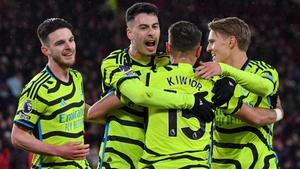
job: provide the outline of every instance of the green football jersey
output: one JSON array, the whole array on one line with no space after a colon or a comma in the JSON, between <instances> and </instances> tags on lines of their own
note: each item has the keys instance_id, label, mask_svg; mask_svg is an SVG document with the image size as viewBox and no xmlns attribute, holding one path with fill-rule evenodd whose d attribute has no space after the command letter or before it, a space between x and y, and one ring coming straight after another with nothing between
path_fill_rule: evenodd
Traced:
<instances>
[{"instance_id":1,"label":"green football jersey","mask_svg":"<svg viewBox=\"0 0 300 169\"><path fill-rule=\"evenodd\" d=\"M61 145L70 142L80 142L84 143L84 108L85 104L83 90L83 82L81 74L74 70L70 70L69 77L70 77L69 82L61 82L51 71L47 65L46 68L38 74L26 85L21 94L18 105L17 112L14 119L14 123L32 131L33 135L38 139L46 143L56 145ZM48 168L57 169L63 167L67 169L84 168L90 168L86 160L68 160L55 156L51 156L35 154L33 155L32 164L33 168Z\"/></svg>"},{"instance_id":2,"label":"green football jersey","mask_svg":"<svg viewBox=\"0 0 300 169\"><path fill-rule=\"evenodd\" d=\"M259 168L277 168L277 157L272 147L272 141L273 125L258 127L252 126L245 122L233 116L227 115L219 109L216 114L214 133L214 144L213 153L212 168ZM245 89L240 86L237 86L237 95L246 95L243 101L250 106L255 107L270 108L274 108L274 102L277 101L271 98L277 96L279 83L277 71L269 65L261 61L248 60L242 68L242 70L253 73L271 81L273 85L273 90L269 96L265 97L260 96ZM258 88L259 84L253 87Z\"/></svg>"},{"instance_id":3,"label":"green football jersey","mask_svg":"<svg viewBox=\"0 0 300 169\"><path fill-rule=\"evenodd\" d=\"M107 116L105 130L105 134L99 152L99 162L100 160L99 168L120 168L124 169L129 168L136 168L138 162L142 154L144 146L144 124L145 108L140 106L134 105L132 102L119 109L115 110ZM150 63L142 63L135 60L128 55L128 48L123 50L117 50L113 52L107 57L106 57L101 66L101 72L103 80L103 92L108 92L112 88L117 88L117 82L123 75L118 67L121 65L126 65L131 67L139 76L140 80L145 81L146 77L146 73L157 67L155 66L165 65L169 64L169 56L161 53L154 57L152 57Z\"/></svg>"},{"instance_id":4,"label":"green football jersey","mask_svg":"<svg viewBox=\"0 0 300 169\"><path fill-rule=\"evenodd\" d=\"M206 123L192 113L184 110L168 109L163 109L155 107L148 107L148 116L146 120L145 150L137 168L153 168L162 169L185 168L209 168L210 160L210 155L212 140L211 129L212 123ZM205 98L210 102L213 94L211 91L213 87L214 83L212 80L207 80L196 78L193 68L190 64L174 64L158 68L156 73L148 73L146 83L150 87L163 89L166 91L181 93L187 93L194 94L194 93L207 91L209 93ZM230 104L226 107L231 111L236 109L237 104ZM202 114L207 112L198 112Z\"/></svg>"}]
</instances>

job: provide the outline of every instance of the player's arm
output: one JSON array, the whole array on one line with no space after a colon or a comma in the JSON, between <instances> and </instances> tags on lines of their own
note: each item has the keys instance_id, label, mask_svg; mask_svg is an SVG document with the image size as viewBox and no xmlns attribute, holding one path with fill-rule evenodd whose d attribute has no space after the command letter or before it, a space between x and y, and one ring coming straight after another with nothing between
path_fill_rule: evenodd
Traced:
<instances>
[{"instance_id":1,"label":"player's arm","mask_svg":"<svg viewBox=\"0 0 300 169\"><path fill-rule=\"evenodd\" d=\"M253 108L242 102L243 98L243 96L241 97L237 97L233 96L227 103L219 107L225 115L232 115L252 125L257 126L261 126L271 124L276 122L282 119L284 115L282 110L280 100L278 96L277 100L277 105L275 109L260 108L256 107Z\"/></svg>"},{"instance_id":2,"label":"player's arm","mask_svg":"<svg viewBox=\"0 0 300 169\"><path fill-rule=\"evenodd\" d=\"M58 156L67 159L72 160L76 160L85 159L89 152L89 145L87 144L82 145L82 143L78 142L73 142L58 146L59 145L53 145L45 143L37 139L32 135L30 130L26 129L20 125L14 124L12 129L11 138L12 143L15 147L31 152L39 154L55 156Z\"/></svg>"},{"instance_id":3,"label":"player's arm","mask_svg":"<svg viewBox=\"0 0 300 169\"><path fill-rule=\"evenodd\" d=\"M190 109L194 107L195 101L194 95L190 94L178 93L169 92L154 88L145 86L146 85L137 78L132 78L130 79L125 79L127 80L122 79L122 82L118 83L118 89L121 94L125 96L135 104L147 107L156 107L166 109Z\"/></svg>"},{"instance_id":4,"label":"player's arm","mask_svg":"<svg viewBox=\"0 0 300 169\"><path fill-rule=\"evenodd\" d=\"M110 64L110 60L105 60L101 67L102 77L104 77L103 82L104 90L108 87L116 89L124 96L136 104L147 107L152 106L167 109L173 108L174 109L191 109L194 105L195 100L193 95L189 94L172 93L168 92L162 90L149 87L146 87L144 83L139 80L137 76L131 74L132 70L130 68L123 65Z\"/></svg>"},{"instance_id":5,"label":"player's arm","mask_svg":"<svg viewBox=\"0 0 300 169\"><path fill-rule=\"evenodd\" d=\"M257 126L262 126L274 123L282 119L283 117L283 113L282 109L277 108L275 109L271 109L254 107L254 108L247 105L243 103L241 106L236 106L236 108L235 109L231 109L227 107L225 109L221 107L221 108L226 115L232 115L252 125ZM231 104L236 101L233 101L234 97L230 102L233 102L229 104ZM231 106L230 106L228 107L233 107Z\"/></svg>"},{"instance_id":6,"label":"player's arm","mask_svg":"<svg viewBox=\"0 0 300 169\"><path fill-rule=\"evenodd\" d=\"M282 109L276 108L277 109L272 109L260 108L256 107L252 108L245 104L243 104L240 110L240 111L233 115L240 119L250 124L257 126L262 126L274 123L277 121L281 120L283 118L283 114Z\"/></svg>"},{"instance_id":7,"label":"player's arm","mask_svg":"<svg viewBox=\"0 0 300 169\"><path fill-rule=\"evenodd\" d=\"M211 78L212 76L219 75L229 76L234 78L238 84L239 84L244 88L248 90L253 93L254 93L263 97L270 95L273 92L274 88L274 84L272 80L266 77L240 70L229 65L223 63L209 62L205 62L207 63L202 63L202 65L197 68L196 67L197 72L197 76L207 79Z\"/></svg>"},{"instance_id":8,"label":"player's arm","mask_svg":"<svg viewBox=\"0 0 300 169\"><path fill-rule=\"evenodd\" d=\"M145 84L140 81L138 75L128 67L121 65L117 68L114 66L109 66L108 61L104 61L101 68L102 76L104 78L103 82L104 90L108 90L109 86L113 86L113 88L117 89L117 92L121 100L125 100L124 98L131 101L136 104L146 107L156 107L166 109L189 109L195 112L201 112L201 110L206 109L206 112L212 112L212 108L203 104L200 100L205 100L204 96L200 95L187 94L179 93L175 93L164 91L163 90L149 87L146 87ZM211 119L211 115L210 114L208 118Z\"/></svg>"},{"instance_id":9,"label":"player's arm","mask_svg":"<svg viewBox=\"0 0 300 169\"><path fill-rule=\"evenodd\" d=\"M88 112L91 106L85 103L84 117L84 121L87 122L97 123L101 124L105 124L105 117L103 116L100 117L100 116L97 118L89 118L88 116Z\"/></svg>"},{"instance_id":10,"label":"player's arm","mask_svg":"<svg viewBox=\"0 0 300 169\"><path fill-rule=\"evenodd\" d=\"M106 114L110 112L111 112L111 110L119 108L123 106L123 105L117 96L112 92L110 93L109 93L100 100L95 103L89 108L88 113L87 115L88 119L97 120L99 119L104 120Z\"/></svg>"}]
</instances>

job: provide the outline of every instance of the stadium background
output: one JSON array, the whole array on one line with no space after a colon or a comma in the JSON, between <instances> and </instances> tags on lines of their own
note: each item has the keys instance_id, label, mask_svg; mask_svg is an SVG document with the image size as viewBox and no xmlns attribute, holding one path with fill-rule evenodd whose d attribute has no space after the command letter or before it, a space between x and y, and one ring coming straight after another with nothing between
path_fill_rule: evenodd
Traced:
<instances>
[{"instance_id":1,"label":"stadium background","mask_svg":"<svg viewBox=\"0 0 300 169\"><path fill-rule=\"evenodd\" d=\"M86 102L90 104L94 103L99 97L101 93L100 88L99 66L103 58L112 50L127 47L129 43L125 33L124 11L136 1L130 0L46 0L41 1L25 0L20 1L14 0L0 0L0 169L22 169L27 167L30 156L26 152L13 148L10 142L10 131L17 104L17 99L24 85L37 73L44 68L47 58L40 53L40 44L36 36L36 28L44 19L52 17L62 17L69 21L75 28L77 47L77 63L74 67L84 74ZM300 142L299 138L300 122L299 108L300 98L300 73L299 66L300 60L299 56L300 52L300 0L245 0L241 1L227 0L155 0L149 1L160 7L161 33L160 50L164 50L164 43L167 38L167 29L170 24L179 20L189 20L198 25L204 31L203 46L206 47L207 29L207 22L216 17L237 16L243 19L250 25L253 34L252 41L248 54L250 58L263 60L276 67L280 75L280 94L285 112L285 119L275 125L274 138L274 144L279 156L281 168L288 169L300 168ZM86 124L86 142L91 144L92 148L88 158L92 164L96 165L99 144L104 127L93 124ZM203 60L208 60L210 56L204 50L202 54Z\"/></svg>"}]
</instances>

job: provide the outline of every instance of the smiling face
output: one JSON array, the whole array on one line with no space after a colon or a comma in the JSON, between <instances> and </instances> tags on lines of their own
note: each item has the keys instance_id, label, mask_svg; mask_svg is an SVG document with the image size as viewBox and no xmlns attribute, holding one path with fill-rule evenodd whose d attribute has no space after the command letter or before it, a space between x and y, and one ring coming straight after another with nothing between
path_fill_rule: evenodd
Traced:
<instances>
[{"instance_id":1,"label":"smiling face","mask_svg":"<svg viewBox=\"0 0 300 169\"><path fill-rule=\"evenodd\" d=\"M48 35L48 39L42 47L42 52L49 58L49 62L51 62L58 65L63 68L68 68L72 66L75 62L76 46L74 38L74 36L70 30L71 29L65 28L60 28L53 32Z\"/></svg>"},{"instance_id":2,"label":"smiling face","mask_svg":"<svg viewBox=\"0 0 300 169\"><path fill-rule=\"evenodd\" d=\"M137 15L136 15L134 19L128 24L127 33L128 38L131 40L131 44L130 48L138 55L143 56L151 56L155 54L157 49L158 44L160 35L160 28L158 18L157 16L153 14L141 13Z\"/></svg>"},{"instance_id":3,"label":"smiling face","mask_svg":"<svg viewBox=\"0 0 300 169\"><path fill-rule=\"evenodd\" d=\"M213 30L210 30L208 40L207 52L210 53L213 57L213 61L217 62L228 63L230 59L230 54L231 50L229 40L230 42L230 38L227 36L220 34L220 33Z\"/></svg>"}]
</instances>

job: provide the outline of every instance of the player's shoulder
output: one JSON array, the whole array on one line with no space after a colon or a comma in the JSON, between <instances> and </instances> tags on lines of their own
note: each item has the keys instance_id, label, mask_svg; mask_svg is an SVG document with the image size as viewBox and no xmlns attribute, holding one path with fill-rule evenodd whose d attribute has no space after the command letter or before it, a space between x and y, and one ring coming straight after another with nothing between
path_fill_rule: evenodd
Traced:
<instances>
[{"instance_id":1,"label":"player's shoulder","mask_svg":"<svg viewBox=\"0 0 300 169\"><path fill-rule=\"evenodd\" d=\"M106 58L107 59L114 58L116 56L120 54L127 53L127 48L125 49L118 49L111 52Z\"/></svg>"},{"instance_id":2,"label":"player's shoulder","mask_svg":"<svg viewBox=\"0 0 300 169\"><path fill-rule=\"evenodd\" d=\"M163 60L169 62L170 62L170 57L167 53L163 52L157 52L155 56L155 59L158 61L162 61Z\"/></svg>"},{"instance_id":3,"label":"player's shoulder","mask_svg":"<svg viewBox=\"0 0 300 169\"><path fill-rule=\"evenodd\" d=\"M255 60L250 60L246 69L244 70L261 76L272 80L273 82L278 81L279 77L277 70L272 66L263 61Z\"/></svg>"},{"instance_id":4,"label":"player's shoulder","mask_svg":"<svg viewBox=\"0 0 300 169\"><path fill-rule=\"evenodd\" d=\"M157 71L158 73L165 72L171 72L177 69L178 69L178 64L166 64L168 65L164 65L156 67L153 71L156 73Z\"/></svg>"},{"instance_id":5,"label":"player's shoulder","mask_svg":"<svg viewBox=\"0 0 300 169\"><path fill-rule=\"evenodd\" d=\"M156 73L165 74L180 75L187 76L191 74L194 74L194 71L192 66L187 64L169 64L167 65L158 67L153 71Z\"/></svg>"},{"instance_id":6,"label":"player's shoulder","mask_svg":"<svg viewBox=\"0 0 300 169\"><path fill-rule=\"evenodd\" d=\"M259 60L249 60L248 65L250 67L252 67L264 70L265 69L270 69L274 70L272 69L276 70L275 67L274 67L271 65L263 61Z\"/></svg>"},{"instance_id":7,"label":"player's shoulder","mask_svg":"<svg viewBox=\"0 0 300 169\"><path fill-rule=\"evenodd\" d=\"M276 68L269 64L263 61L257 60L249 60L246 68L246 71L249 71L253 73L258 74L265 72L270 72L268 73L273 74L275 75L279 73L277 72Z\"/></svg>"},{"instance_id":8,"label":"player's shoulder","mask_svg":"<svg viewBox=\"0 0 300 169\"><path fill-rule=\"evenodd\" d=\"M46 71L44 70L41 71L32 78L25 86L25 88L30 86L31 85L36 81L41 78L41 77L45 75Z\"/></svg>"},{"instance_id":9,"label":"player's shoulder","mask_svg":"<svg viewBox=\"0 0 300 169\"><path fill-rule=\"evenodd\" d=\"M33 99L35 98L37 94L41 92L43 90L43 86L49 82L51 78L51 75L47 72L46 68L44 69L33 77L25 86L22 91L21 96L22 96L26 95L28 98Z\"/></svg>"},{"instance_id":10,"label":"player's shoulder","mask_svg":"<svg viewBox=\"0 0 300 169\"><path fill-rule=\"evenodd\" d=\"M79 71L74 69L70 69L70 75L71 75L73 79L82 79L82 75Z\"/></svg>"},{"instance_id":11,"label":"player's shoulder","mask_svg":"<svg viewBox=\"0 0 300 169\"><path fill-rule=\"evenodd\" d=\"M157 52L156 55L157 58L170 58L170 57L167 53L163 52Z\"/></svg>"},{"instance_id":12,"label":"player's shoulder","mask_svg":"<svg viewBox=\"0 0 300 169\"><path fill-rule=\"evenodd\" d=\"M158 67L168 65L170 64L170 57L167 53L161 52L157 52L155 56L155 65Z\"/></svg>"},{"instance_id":13,"label":"player's shoulder","mask_svg":"<svg viewBox=\"0 0 300 169\"><path fill-rule=\"evenodd\" d=\"M129 55L128 54L128 48L124 49L120 49L112 51L108 56L104 59L102 64L121 64L125 62Z\"/></svg>"}]
</instances>

